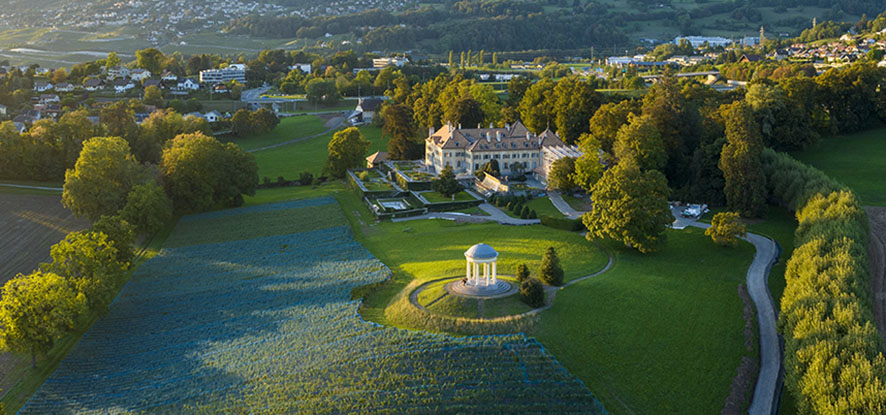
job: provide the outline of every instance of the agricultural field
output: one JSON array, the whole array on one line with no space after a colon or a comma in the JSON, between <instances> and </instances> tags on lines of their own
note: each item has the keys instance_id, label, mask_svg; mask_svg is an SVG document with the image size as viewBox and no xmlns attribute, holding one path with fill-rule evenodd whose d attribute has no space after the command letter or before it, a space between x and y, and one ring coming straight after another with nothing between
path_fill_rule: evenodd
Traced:
<instances>
[{"instance_id":1,"label":"agricultural field","mask_svg":"<svg viewBox=\"0 0 886 415\"><path fill-rule=\"evenodd\" d=\"M351 296L354 289L389 278L390 270L354 240L343 214L331 197L241 208L186 217L169 238L169 247L138 268L105 317L97 321L19 414L72 413L116 414L121 413L288 413L299 412L366 413L515 412L604 413L591 392L536 341L521 335L456 337L389 328L361 320ZM289 215L289 220L270 223L261 218L272 212ZM217 230L221 219L226 219L228 234ZM309 224L322 218L323 226ZM310 209L323 206L322 213Z\"/></svg>"},{"instance_id":2,"label":"agricultural field","mask_svg":"<svg viewBox=\"0 0 886 415\"><path fill-rule=\"evenodd\" d=\"M883 179L886 168L886 129L875 129L853 134L830 137L803 151L791 154L804 163L820 169L829 176L850 187L859 197L863 205L886 206L886 183Z\"/></svg>"},{"instance_id":3,"label":"agricultural field","mask_svg":"<svg viewBox=\"0 0 886 415\"><path fill-rule=\"evenodd\" d=\"M317 176L321 175L328 153L328 144L335 133L331 132L322 136L272 149L253 152L259 167L259 178L268 177L274 180L280 176L290 180L297 179L302 172L308 171ZM363 126L358 128L371 143L367 156L377 151L386 151L387 139L383 138L380 127L368 126ZM280 125L275 131L282 129Z\"/></svg>"}]
</instances>

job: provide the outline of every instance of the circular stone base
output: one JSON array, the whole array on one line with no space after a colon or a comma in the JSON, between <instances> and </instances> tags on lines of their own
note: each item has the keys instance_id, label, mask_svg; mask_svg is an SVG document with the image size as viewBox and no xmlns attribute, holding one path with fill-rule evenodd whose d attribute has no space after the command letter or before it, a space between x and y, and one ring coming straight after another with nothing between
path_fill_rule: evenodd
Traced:
<instances>
[{"instance_id":1,"label":"circular stone base","mask_svg":"<svg viewBox=\"0 0 886 415\"><path fill-rule=\"evenodd\" d=\"M487 286L481 281L479 285L467 285L460 279L446 284L445 288L450 294L471 297L485 298L502 297L512 294L514 290L514 285L504 280L498 279L495 284L491 284Z\"/></svg>"}]
</instances>

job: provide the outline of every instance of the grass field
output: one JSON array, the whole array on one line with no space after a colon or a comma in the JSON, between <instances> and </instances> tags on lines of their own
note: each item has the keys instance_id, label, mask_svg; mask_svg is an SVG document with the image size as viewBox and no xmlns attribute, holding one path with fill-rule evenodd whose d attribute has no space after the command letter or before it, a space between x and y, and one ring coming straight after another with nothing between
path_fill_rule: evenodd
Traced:
<instances>
[{"instance_id":1,"label":"grass field","mask_svg":"<svg viewBox=\"0 0 886 415\"><path fill-rule=\"evenodd\" d=\"M451 197L446 197L439 193L434 191L430 191L428 192L422 192L421 195L430 203L442 203L456 201L466 201L477 200L472 196L464 191L460 191L454 195L454 199Z\"/></svg>"},{"instance_id":2,"label":"grass field","mask_svg":"<svg viewBox=\"0 0 886 415\"><path fill-rule=\"evenodd\" d=\"M823 171L829 176L851 187L861 200L863 205L886 206L886 140L886 129L881 128L848 135L837 136L824 139L819 143L801 152L791 154L796 158Z\"/></svg>"},{"instance_id":3,"label":"grass field","mask_svg":"<svg viewBox=\"0 0 886 415\"><path fill-rule=\"evenodd\" d=\"M259 169L259 178L268 177L274 179L280 175L288 179L296 179L303 171L309 171L316 176L320 175L328 155L327 147L334 134L331 132L322 136L272 149L259 151L253 153L258 163ZM372 126L364 126L358 128L371 143L367 156L377 151L385 151L387 143L382 137L381 128Z\"/></svg>"},{"instance_id":4,"label":"grass field","mask_svg":"<svg viewBox=\"0 0 886 415\"><path fill-rule=\"evenodd\" d=\"M562 218L564 217L560 211L556 209L548 197L540 197L531 200L525 204L529 207L529 208L536 211L537 216L546 216L556 218Z\"/></svg>"},{"instance_id":5,"label":"grass field","mask_svg":"<svg viewBox=\"0 0 886 415\"><path fill-rule=\"evenodd\" d=\"M142 265L115 301L107 315L97 321L19 414L86 412L107 413L297 413L323 411L342 413L550 412L583 414L603 412L591 393L534 340L521 335L457 337L394 329L363 322L349 294L354 288L381 281L388 275L387 269L354 240L334 199L325 198L218 211L183 218L169 239L170 244L197 243L163 250L158 256ZM290 218L273 224L263 219L271 211ZM217 233L220 219L230 220L225 227L230 233ZM321 216L324 228L310 223ZM319 213L310 209L321 206L327 208Z\"/></svg>"},{"instance_id":6,"label":"grass field","mask_svg":"<svg viewBox=\"0 0 886 415\"><path fill-rule=\"evenodd\" d=\"M722 248L714 245L701 229L690 229L682 231L668 231L668 242L660 252L644 255L622 248L615 248L616 262L612 269L601 275L579 283L559 292L552 308L543 313L535 336L597 394L611 413L673 413L702 414L719 413L744 350L743 337L742 304L736 289L743 282L753 255L753 246L744 242L736 249Z\"/></svg>"},{"instance_id":7,"label":"grass field","mask_svg":"<svg viewBox=\"0 0 886 415\"><path fill-rule=\"evenodd\" d=\"M324 125L326 121L320 117L312 116L296 116L292 117L281 118L279 125L273 131L263 134L247 138L239 138L230 140L245 150L249 150L257 148L276 144L298 138L319 134L327 130Z\"/></svg>"}]
</instances>

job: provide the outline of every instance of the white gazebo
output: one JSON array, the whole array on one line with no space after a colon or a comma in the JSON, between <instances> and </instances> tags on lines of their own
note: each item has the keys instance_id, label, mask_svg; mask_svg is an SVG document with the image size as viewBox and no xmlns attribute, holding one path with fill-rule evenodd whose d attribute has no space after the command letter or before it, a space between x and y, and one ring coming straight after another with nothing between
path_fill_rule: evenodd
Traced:
<instances>
[{"instance_id":1,"label":"white gazebo","mask_svg":"<svg viewBox=\"0 0 886 415\"><path fill-rule=\"evenodd\" d=\"M466 285L475 286L495 286L497 283L497 260L498 254L491 246L482 243L471 246L464 254L466 259ZM481 263L483 266L483 272L481 281L480 267Z\"/></svg>"}]
</instances>

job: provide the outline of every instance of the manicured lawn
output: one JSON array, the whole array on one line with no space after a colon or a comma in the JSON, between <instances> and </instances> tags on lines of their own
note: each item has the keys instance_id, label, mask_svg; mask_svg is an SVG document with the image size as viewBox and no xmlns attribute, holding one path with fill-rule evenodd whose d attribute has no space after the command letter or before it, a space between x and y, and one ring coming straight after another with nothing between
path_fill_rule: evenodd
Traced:
<instances>
[{"instance_id":1,"label":"manicured lawn","mask_svg":"<svg viewBox=\"0 0 886 415\"><path fill-rule=\"evenodd\" d=\"M584 211L589 211L591 208L589 200L587 196L579 197L575 197L572 195L563 194L562 198L574 209L581 212Z\"/></svg>"},{"instance_id":2,"label":"manicured lawn","mask_svg":"<svg viewBox=\"0 0 886 415\"><path fill-rule=\"evenodd\" d=\"M267 133L246 138L239 138L231 140L245 150L249 150L279 143L298 138L305 137L321 133L327 129L324 125L326 121L319 117L308 115L282 118L279 125L272 131Z\"/></svg>"},{"instance_id":3,"label":"manicured lawn","mask_svg":"<svg viewBox=\"0 0 886 415\"><path fill-rule=\"evenodd\" d=\"M804 151L792 154L793 156L806 163L822 170L829 176L851 187L860 198L864 205L886 206L886 140L886 129L881 128L858 133L827 138Z\"/></svg>"},{"instance_id":4,"label":"manicured lawn","mask_svg":"<svg viewBox=\"0 0 886 415\"><path fill-rule=\"evenodd\" d=\"M496 223L470 224L459 224L444 220L422 220L396 223L388 222L375 223L368 211L352 191L335 194L350 221L356 237L369 251L390 267L393 273L393 278L368 294L361 309L364 318L386 324L384 309L395 295L414 279L424 280L465 274L464 252L472 245L481 242L489 244L499 252L498 269L500 274L515 274L517 264L526 263L532 274L536 275L544 250L549 246L554 246L561 260L567 281L598 271L608 262L607 256L598 246L587 241L580 234L561 231L539 225L527 226L503 226Z\"/></svg>"},{"instance_id":5,"label":"manicured lawn","mask_svg":"<svg viewBox=\"0 0 886 415\"><path fill-rule=\"evenodd\" d=\"M682 231L668 231L668 241L660 252L645 255L623 248L615 248L616 264L608 272L569 287L559 292L552 308L542 313L540 326L534 334L571 372L581 378L600 399L610 413L674 413L707 414L720 412L744 350L743 339L742 303L737 293L737 286L743 282L753 255L753 247L745 242L735 249L716 247L700 228Z\"/></svg>"},{"instance_id":6,"label":"manicured lawn","mask_svg":"<svg viewBox=\"0 0 886 415\"><path fill-rule=\"evenodd\" d=\"M288 179L296 179L303 171L308 171L317 176L321 174L328 155L328 144L334 133L331 132L322 136L272 149L253 152L259 167L259 178L268 177L274 179L280 175ZM382 139L381 129L373 126L358 127L371 144L366 156L377 151L384 151L387 145L386 140Z\"/></svg>"},{"instance_id":7,"label":"manicured lawn","mask_svg":"<svg viewBox=\"0 0 886 415\"><path fill-rule=\"evenodd\" d=\"M556 218L560 218L564 217L559 210L556 209L548 197L541 197L530 200L526 205L531 209L536 211L537 216L546 216Z\"/></svg>"},{"instance_id":8,"label":"manicured lawn","mask_svg":"<svg viewBox=\"0 0 886 415\"><path fill-rule=\"evenodd\" d=\"M315 187L313 186L302 186L286 187L266 189L259 189L254 196L244 196L245 201L244 206L250 206L291 200L315 198L328 195L342 191L350 191L341 180L332 180Z\"/></svg>"},{"instance_id":9,"label":"manicured lawn","mask_svg":"<svg viewBox=\"0 0 886 415\"><path fill-rule=\"evenodd\" d=\"M439 203L455 201L466 201L477 200L465 191L461 191L455 194L455 198L450 197L446 197L439 193L434 191L420 193L421 195L431 203Z\"/></svg>"}]
</instances>

